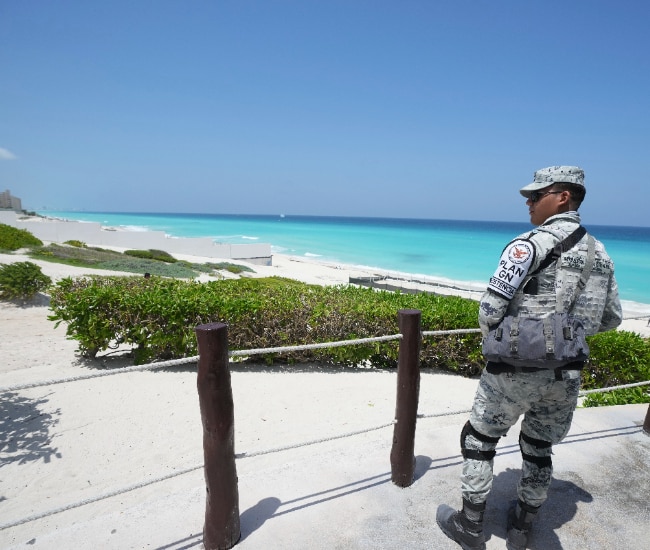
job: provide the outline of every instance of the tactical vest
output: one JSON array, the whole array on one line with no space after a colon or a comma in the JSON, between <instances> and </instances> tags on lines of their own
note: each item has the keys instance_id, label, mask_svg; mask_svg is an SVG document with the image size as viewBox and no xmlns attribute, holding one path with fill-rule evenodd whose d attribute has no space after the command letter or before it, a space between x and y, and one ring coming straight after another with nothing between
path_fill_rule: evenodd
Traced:
<instances>
[{"instance_id":1,"label":"tactical vest","mask_svg":"<svg viewBox=\"0 0 650 550\"><path fill-rule=\"evenodd\" d=\"M507 314L540 318L549 316L556 311L556 301L559 297L563 302L565 312L574 294L586 260L587 252L587 238L583 237L577 245L562 254L558 261L526 278L521 285L508 305ZM594 334L598 331L605 307L614 267L601 242L595 241L595 262L585 288L578 295L572 313L583 321L586 334ZM557 243L564 239L577 227L576 223L566 220L558 220L547 226L541 226L529 234L528 238L534 245L539 258L543 258L554 248Z\"/></svg>"}]
</instances>

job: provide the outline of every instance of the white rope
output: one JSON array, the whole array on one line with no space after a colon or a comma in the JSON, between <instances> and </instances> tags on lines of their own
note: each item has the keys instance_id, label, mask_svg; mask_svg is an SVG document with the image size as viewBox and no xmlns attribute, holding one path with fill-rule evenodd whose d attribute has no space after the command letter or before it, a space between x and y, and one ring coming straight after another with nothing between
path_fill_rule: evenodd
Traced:
<instances>
[{"instance_id":1,"label":"white rope","mask_svg":"<svg viewBox=\"0 0 650 550\"><path fill-rule=\"evenodd\" d=\"M128 492L200 469L203 464L174 472L80 501L11 522L0 524L0 530L7 529ZM22 384L0 388L0 393L76 381L91 379L118 374L166 368L199 361L199 356L147 364L53 380ZM327 348L402 339L402 334L305 345L230 351L229 357ZM247 453L235 454L236 459L249 458L340 439L374 431L395 425L397 420L391 422L364 429L294 444ZM481 329L459 329L442 331L422 331L421 336L478 333ZM579 395L636 387L650 384L650 381L642 382L592 390L581 391ZM470 409L429 414L418 414L417 418L431 418L469 413Z\"/></svg>"},{"instance_id":2,"label":"white rope","mask_svg":"<svg viewBox=\"0 0 650 550\"><path fill-rule=\"evenodd\" d=\"M479 327L474 329L456 329L450 330L428 331L424 331L421 333L423 337L426 336L450 335L453 334L461 334L478 333L482 331Z\"/></svg>"},{"instance_id":3,"label":"white rope","mask_svg":"<svg viewBox=\"0 0 650 550\"><path fill-rule=\"evenodd\" d=\"M155 478L134 484L93 497L69 504L7 523L0 524L0 531L47 517L128 492L203 468L204 464L194 466ZM396 419L388 423L364 429L295 444L247 453L246 452L235 454L235 459L250 458L258 456L312 445L324 442L331 441L382 429L395 424Z\"/></svg>"},{"instance_id":4,"label":"white rope","mask_svg":"<svg viewBox=\"0 0 650 550\"><path fill-rule=\"evenodd\" d=\"M645 381L643 382L635 383L596 389L579 391L579 396L582 396L595 393L603 393L621 389L625 389L647 385L650 385L650 381ZM440 413L422 414L418 414L416 418L431 418L461 414L470 413L472 409L461 409L463 410L449 411Z\"/></svg>"},{"instance_id":5,"label":"white rope","mask_svg":"<svg viewBox=\"0 0 650 550\"><path fill-rule=\"evenodd\" d=\"M432 418L446 416L452 416L454 415L470 413L472 409L461 409L463 410L449 411L438 413L422 414L418 414L416 418L421 418L423 419L428 418Z\"/></svg>"},{"instance_id":6,"label":"white rope","mask_svg":"<svg viewBox=\"0 0 650 550\"><path fill-rule=\"evenodd\" d=\"M0 524L0 531L76 508L125 493L203 468L204 464L201 464L128 486L86 499L44 512L36 514L11 522ZM397 424L397 419L393 421L372 427L304 442L277 447L251 452L235 453L235 459L249 458L279 452L336 440L382 429ZM416 418L423 419L470 413L472 409L457 410L426 414L418 414ZM599 389L582 391L580 395L648 385L650 381L635 383ZM181 364L191 358L154 364L157 367L171 366L168 363ZM134 370L143 370L143 365Z\"/></svg>"},{"instance_id":7,"label":"white rope","mask_svg":"<svg viewBox=\"0 0 650 550\"><path fill-rule=\"evenodd\" d=\"M650 384L650 381L642 381L644 382L632 383L628 384L596 389L588 390L584 390L579 392L579 396L582 396L594 393L602 393L616 390L620 389L624 389L642 386Z\"/></svg>"},{"instance_id":8,"label":"white rope","mask_svg":"<svg viewBox=\"0 0 650 550\"><path fill-rule=\"evenodd\" d=\"M37 382L18 384L0 388L0 393L15 391L69 382L86 380L119 374L159 369L191 363L198 362L199 356L177 359L98 372L58 379L54 379ZM280 347L230 351L228 355L232 357L284 352L352 345L401 339L401 334L323 343Z\"/></svg>"},{"instance_id":9,"label":"white rope","mask_svg":"<svg viewBox=\"0 0 650 550\"><path fill-rule=\"evenodd\" d=\"M38 382L19 384L0 388L0 393L15 391L70 382L97 378L119 374L158 369L186 364L186 363L197 362L199 358L197 356L160 362L114 369L64 378L48 380Z\"/></svg>"},{"instance_id":10,"label":"white rope","mask_svg":"<svg viewBox=\"0 0 650 550\"><path fill-rule=\"evenodd\" d=\"M268 348L257 348L245 350L238 350L229 352L229 356L243 356L259 354L280 353L313 349L317 349L333 347L339 347L351 345L355 345L373 342L379 342L399 339L403 339L401 334L383 336L348 340L333 342L299 345L291 346Z\"/></svg>"},{"instance_id":11,"label":"white rope","mask_svg":"<svg viewBox=\"0 0 650 550\"><path fill-rule=\"evenodd\" d=\"M44 512L36 514L11 522L0 524L0 530L6 529L43 518L92 503L115 496L156 483L203 468L203 464L188 468L169 474L135 484L80 501L66 505Z\"/></svg>"},{"instance_id":12,"label":"white rope","mask_svg":"<svg viewBox=\"0 0 650 550\"><path fill-rule=\"evenodd\" d=\"M385 428L394 425L398 421L394 420L393 421L373 427L346 433L313 440L297 444L288 445L249 453L239 453L234 456L238 459L247 458L298 448L349 437Z\"/></svg>"}]
</instances>

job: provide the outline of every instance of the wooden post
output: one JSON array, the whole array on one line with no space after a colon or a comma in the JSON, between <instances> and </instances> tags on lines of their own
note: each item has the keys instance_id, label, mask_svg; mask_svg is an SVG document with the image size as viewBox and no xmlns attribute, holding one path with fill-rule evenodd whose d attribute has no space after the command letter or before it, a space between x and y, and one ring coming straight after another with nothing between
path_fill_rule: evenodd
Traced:
<instances>
[{"instance_id":1,"label":"wooden post","mask_svg":"<svg viewBox=\"0 0 650 550\"><path fill-rule=\"evenodd\" d=\"M195 330L198 344L199 358L197 384L203 429L204 467L204 474L206 485L206 504L203 542L205 550L226 550L233 547L241 538L237 478L234 449L234 409L228 358L227 326L221 322L197 326Z\"/></svg>"},{"instance_id":2,"label":"wooden post","mask_svg":"<svg viewBox=\"0 0 650 550\"><path fill-rule=\"evenodd\" d=\"M421 312L417 310L399 310L398 317L399 328L402 335L399 350L397 381L396 408L392 450L390 454L392 478L393 483L401 487L408 487L413 483L415 468L414 443L418 404L420 379L419 362L421 339Z\"/></svg>"},{"instance_id":3,"label":"wooden post","mask_svg":"<svg viewBox=\"0 0 650 550\"><path fill-rule=\"evenodd\" d=\"M643 428L646 434L650 435L650 404L649 406L646 415L644 423Z\"/></svg>"}]
</instances>

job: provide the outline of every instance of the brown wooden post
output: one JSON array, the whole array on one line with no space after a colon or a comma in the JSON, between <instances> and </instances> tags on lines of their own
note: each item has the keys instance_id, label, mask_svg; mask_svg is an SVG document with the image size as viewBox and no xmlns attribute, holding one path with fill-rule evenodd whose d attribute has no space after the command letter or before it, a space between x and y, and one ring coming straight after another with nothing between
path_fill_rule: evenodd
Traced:
<instances>
[{"instance_id":1,"label":"brown wooden post","mask_svg":"<svg viewBox=\"0 0 650 550\"><path fill-rule=\"evenodd\" d=\"M228 358L228 347L227 326L221 322L197 326L195 330L198 344L199 356L197 384L203 429L204 467L204 474L206 485L206 504L203 542L205 550L226 550L233 547L241 538L237 478L234 449L234 409Z\"/></svg>"},{"instance_id":2,"label":"brown wooden post","mask_svg":"<svg viewBox=\"0 0 650 550\"><path fill-rule=\"evenodd\" d=\"M643 429L646 433L650 435L650 404L649 406L646 415L643 427Z\"/></svg>"},{"instance_id":3,"label":"brown wooden post","mask_svg":"<svg viewBox=\"0 0 650 550\"><path fill-rule=\"evenodd\" d=\"M399 311L398 316L399 329L402 336L399 349L397 383L396 408L392 450L390 454L392 478L393 483L401 487L408 487L413 483L415 468L414 443L418 404L420 379L419 361L421 341L421 311L408 309Z\"/></svg>"}]
</instances>

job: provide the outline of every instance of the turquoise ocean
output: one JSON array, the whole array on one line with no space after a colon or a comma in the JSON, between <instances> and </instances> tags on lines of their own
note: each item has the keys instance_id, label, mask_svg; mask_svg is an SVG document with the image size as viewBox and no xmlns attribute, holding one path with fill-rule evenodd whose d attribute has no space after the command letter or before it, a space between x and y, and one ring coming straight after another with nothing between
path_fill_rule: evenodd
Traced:
<instances>
[{"instance_id":1,"label":"turquoise ocean","mask_svg":"<svg viewBox=\"0 0 650 550\"><path fill-rule=\"evenodd\" d=\"M171 213L122 213L42 211L40 215L71 220L97 222L105 226L139 231L158 230L174 237L210 237L217 242L232 243L271 243L273 253L304 257L321 261L355 265L416 275L439 277L460 281L486 283L496 267L501 251L507 242L519 234L532 229L529 223L444 220L267 215L183 214ZM585 224L586 228L605 245L615 264L621 299L650 305L650 227L606 226Z\"/></svg>"}]
</instances>

